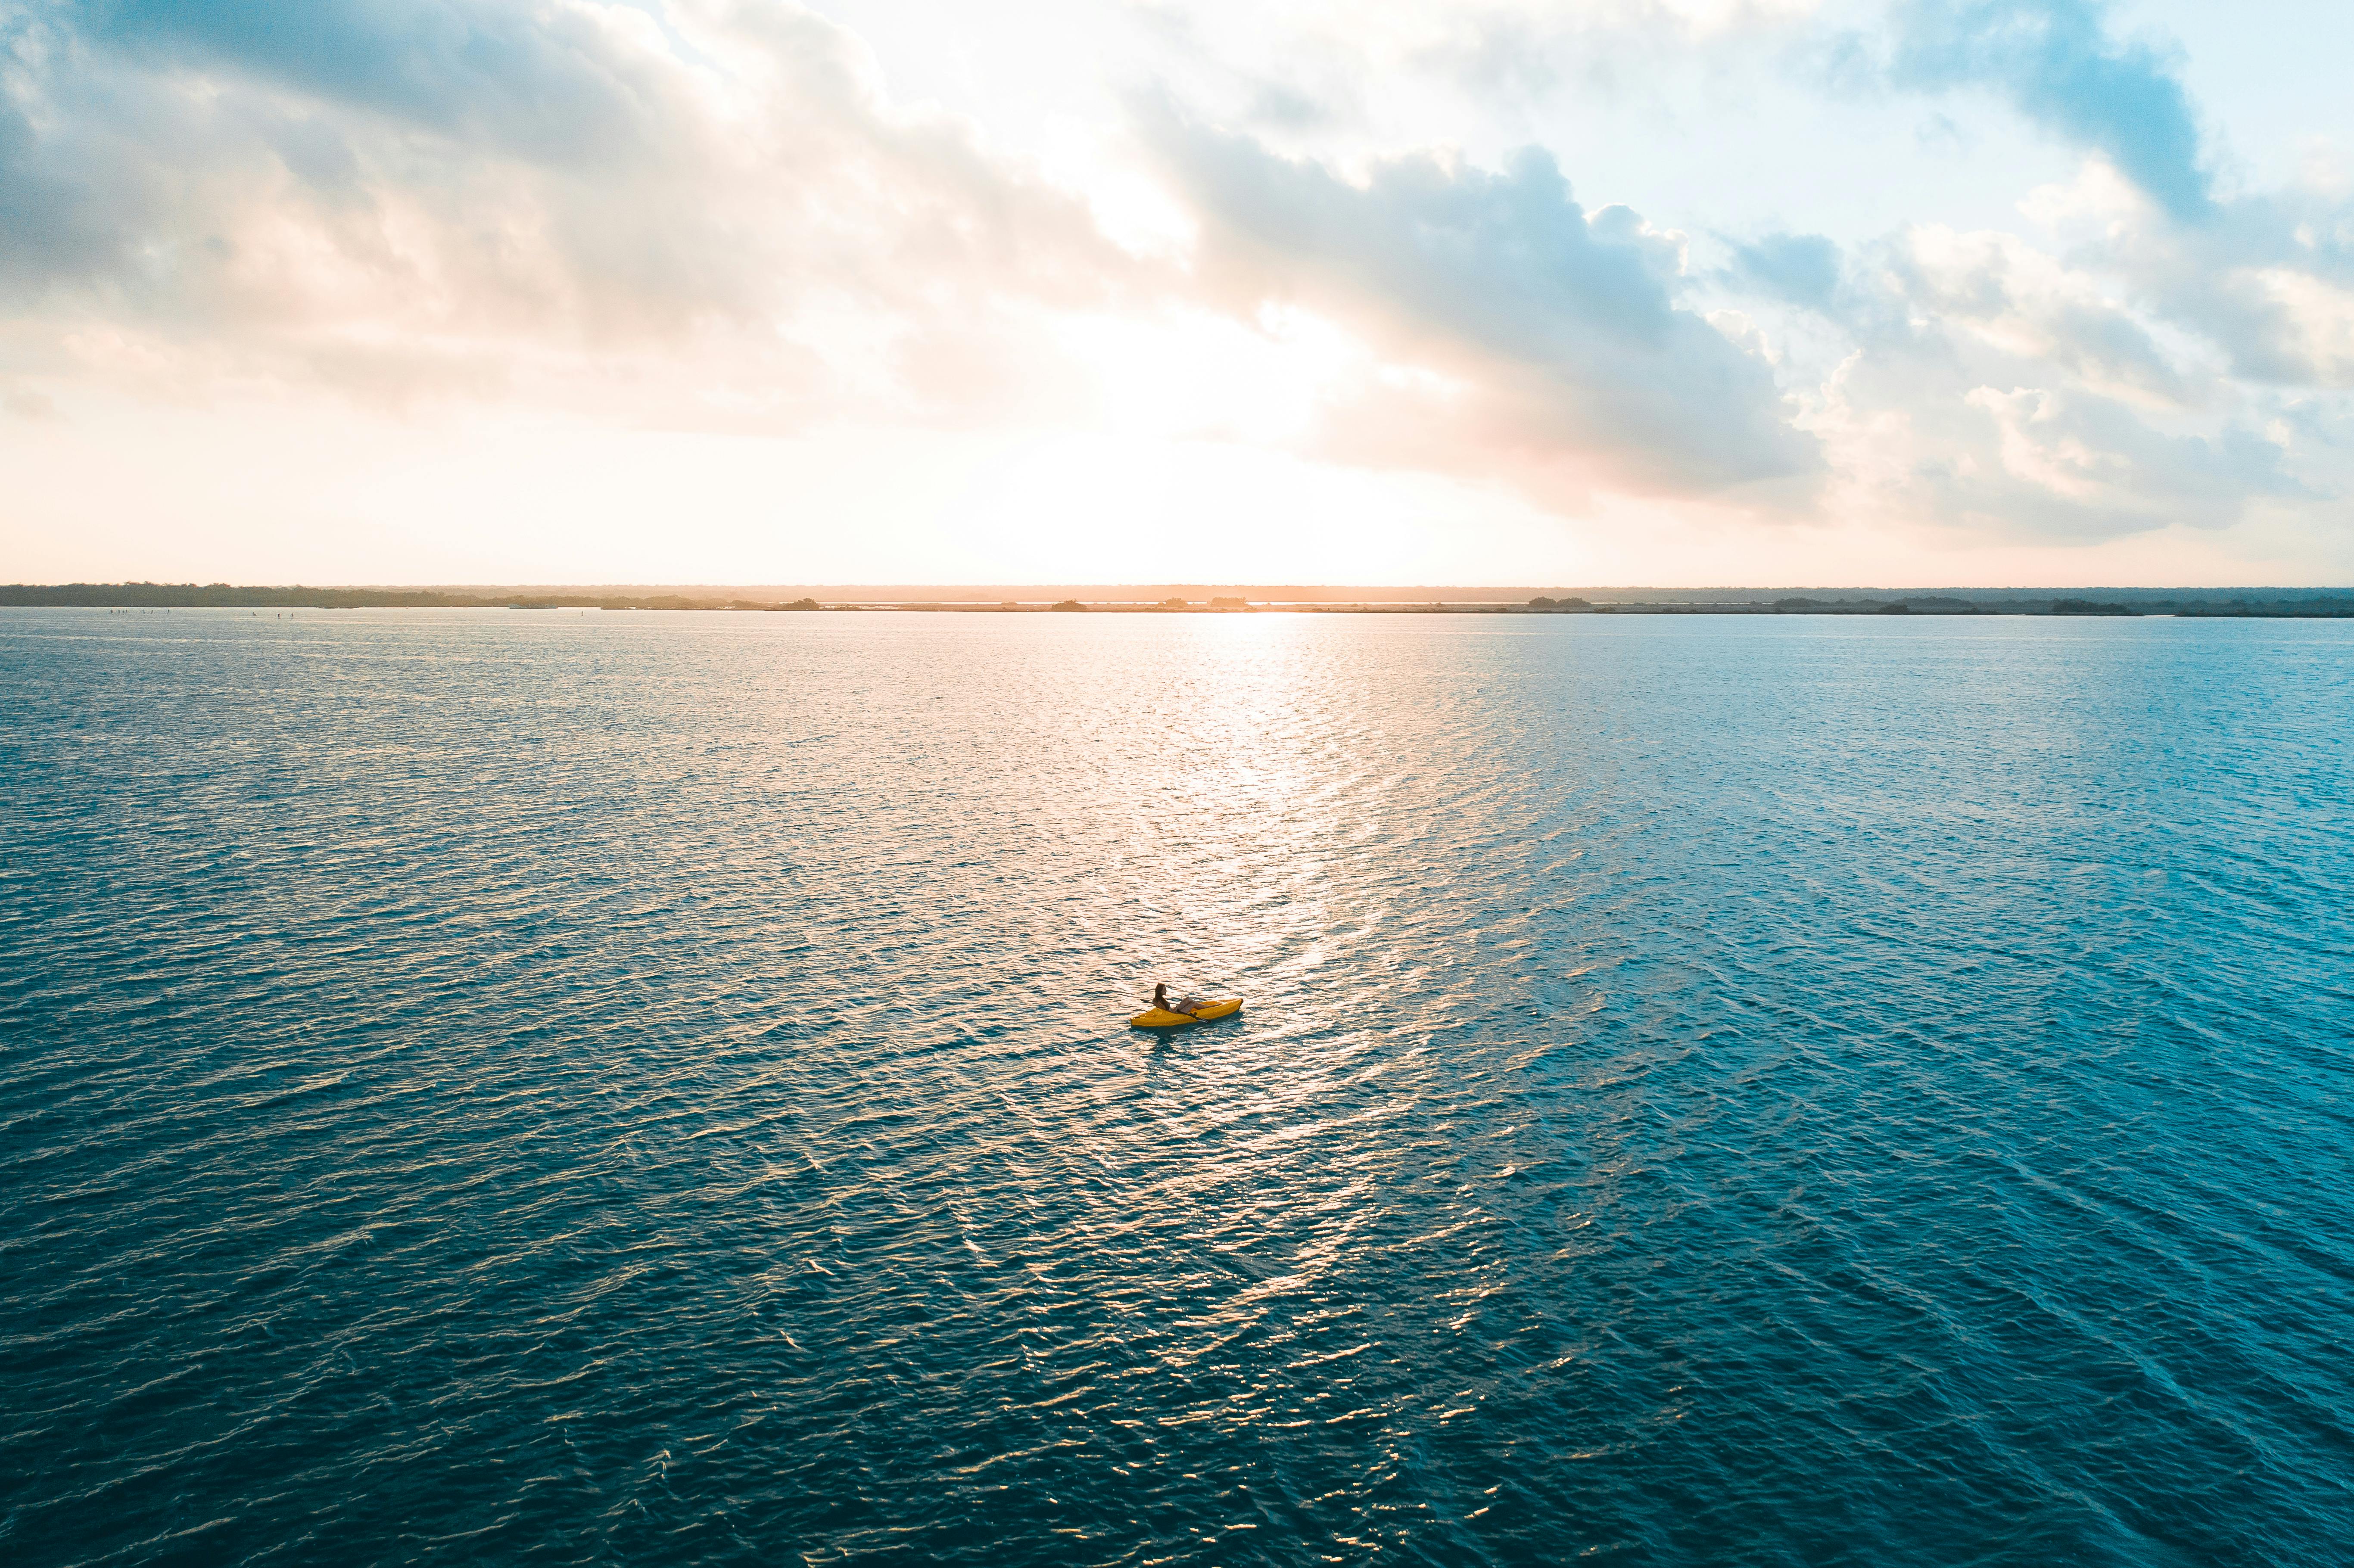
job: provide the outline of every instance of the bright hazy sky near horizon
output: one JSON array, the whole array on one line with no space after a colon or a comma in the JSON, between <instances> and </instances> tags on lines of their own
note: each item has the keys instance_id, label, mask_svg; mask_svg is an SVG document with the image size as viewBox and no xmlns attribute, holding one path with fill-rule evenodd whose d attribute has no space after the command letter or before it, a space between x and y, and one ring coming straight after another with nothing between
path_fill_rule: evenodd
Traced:
<instances>
[{"instance_id":1,"label":"bright hazy sky near horizon","mask_svg":"<svg viewBox=\"0 0 2354 1568\"><path fill-rule=\"evenodd\" d=\"M1152 0L999 4L758 0L0 0L0 578L285 582L832 582L1188 581L1977 585L2310 584L2354 582L2354 6L2094 0Z\"/></svg>"}]
</instances>

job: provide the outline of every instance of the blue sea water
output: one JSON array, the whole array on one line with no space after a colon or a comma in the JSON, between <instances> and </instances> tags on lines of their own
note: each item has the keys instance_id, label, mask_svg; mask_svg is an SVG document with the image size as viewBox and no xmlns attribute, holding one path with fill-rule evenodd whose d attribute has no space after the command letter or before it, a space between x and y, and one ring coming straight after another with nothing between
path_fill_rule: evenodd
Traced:
<instances>
[{"instance_id":1,"label":"blue sea water","mask_svg":"<svg viewBox=\"0 0 2354 1568\"><path fill-rule=\"evenodd\" d=\"M1837 619L0 611L0 1550L9 1563L2346 1563L2354 1532L2354 625L2264 621ZM1247 1000L1241 1017L1163 1038L1124 1027L1154 980Z\"/></svg>"}]
</instances>

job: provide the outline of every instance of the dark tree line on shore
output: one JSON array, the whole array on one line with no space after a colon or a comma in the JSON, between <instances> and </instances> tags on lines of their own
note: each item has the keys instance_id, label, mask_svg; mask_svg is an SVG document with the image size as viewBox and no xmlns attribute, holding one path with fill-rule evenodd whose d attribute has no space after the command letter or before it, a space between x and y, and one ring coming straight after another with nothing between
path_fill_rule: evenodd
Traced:
<instances>
[{"instance_id":1,"label":"dark tree line on shore","mask_svg":"<svg viewBox=\"0 0 2354 1568\"><path fill-rule=\"evenodd\" d=\"M722 597L660 588L620 590L394 588L130 583L0 586L0 606L140 609L223 608L333 609L397 608L550 609L796 611L913 609L1007 612L1103 610L1166 613L1228 613L1273 609L1342 613L1875 615L2034 615L2127 617L2146 615L2204 618L2354 618L2354 589L2105 589L2101 598L2029 589L1739 598L1724 590L1632 590L1653 597L1539 594L1522 602L1499 597L1406 599L1407 590L1363 589L1355 602L1303 602L1271 592L1136 600L1108 598L1024 600L843 599L826 604L807 594L791 599Z\"/></svg>"}]
</instances>

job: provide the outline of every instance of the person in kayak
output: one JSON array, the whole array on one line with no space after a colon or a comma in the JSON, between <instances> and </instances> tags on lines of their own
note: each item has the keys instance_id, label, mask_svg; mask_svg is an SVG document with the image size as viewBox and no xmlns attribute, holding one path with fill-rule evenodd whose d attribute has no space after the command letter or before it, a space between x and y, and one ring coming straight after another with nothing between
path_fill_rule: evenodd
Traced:
<instances>
[{"instance_id":1,"label":"person in kayak","mask_svg":"<svg viewBox=\"0 0 2354 1568\"><path fill-rule=\"evenodd\" d=\"M1168 1000L1166 982L1156 983L1150 1005L1156 1010L1182 1014L1189 1014L1200 1005L1198 999L1189 996L1174 1002Z\"/></svg>"}]
</instances>

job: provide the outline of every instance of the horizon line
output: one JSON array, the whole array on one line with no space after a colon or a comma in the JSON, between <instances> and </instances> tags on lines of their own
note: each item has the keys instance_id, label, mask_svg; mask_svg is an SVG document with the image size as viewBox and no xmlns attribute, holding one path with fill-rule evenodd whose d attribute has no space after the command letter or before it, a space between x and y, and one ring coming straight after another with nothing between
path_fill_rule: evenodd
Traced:
<instances>
[{"instance_id":1,"label":"horizon line","mask_svg":"<svg viewBox=\"0 0 2354 1568\"><path fill-rule=\"evenodd\" d=\"M1166 597L1184 593L1270 598L1296 594L1363 599L1377 595L1430 596L1636 594L1733 595L1832 593L2049 595L2094 592L2209 595L2250 593L2325 595L2354 593L2354 585L1998 584L1994 585L1771 584L1346 583L1163 581L818 582L603 581L245 582L124 578L113 581L86 579L0 584L0 593L145 589L417 593L663 593L711 592L859 596L970 595L979 598L1139 594Z\"/></svg>"}]
</instances>

